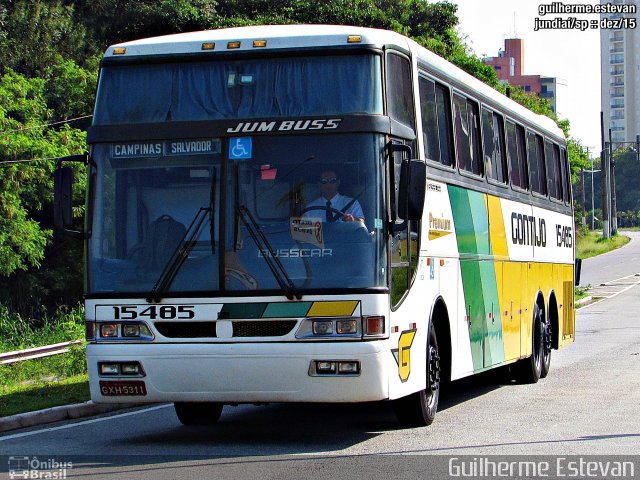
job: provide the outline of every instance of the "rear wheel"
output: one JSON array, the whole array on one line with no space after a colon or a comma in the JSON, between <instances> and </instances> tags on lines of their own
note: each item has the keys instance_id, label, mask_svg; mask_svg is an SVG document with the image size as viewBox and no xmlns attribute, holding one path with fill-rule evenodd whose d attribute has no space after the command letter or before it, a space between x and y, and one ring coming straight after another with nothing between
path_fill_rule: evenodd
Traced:
<instances>
[{"instance_id":1,"label":"rear wheel","mask_svg":"<svg viewBox=\"0 0 640 480\"><path fill-rule=\"evenodd\" d=\"M542 323L543 341L543 350L542 355L543 357L541 374L541 378L545 378L548 374L550 370L551 360L552 341L553 333L550 319L546 318Z\"/></svg>"},{"instance_id":2,"label":"rear wheel","mask_svg":"<svg viewBox=\"0 0 640 480\"><path fill-rule=\"evenodd\" d=\"M213 402L176 402L174 405L175 411L178 418L183 425L188 425L192 426L201 425L211 425L217 422L221 415L223 407L223 403Z\"/></svg>"},{"instance_id":3,"label":"rear wheel","mask_svg":"<svg viewBox=\"0 0 640 480\"><path fill-rule=\"evenodd\" d=\"M537 303L534 307L532 341L532 355L528 358L519 361L516 365L518 379L523 383L537 383L539 379L543 376L543 366L545 362L544 346L545 340L545 336L544 332L545 328L542 311ZM550 351L547 359L550 363Z\"/></svg>"},{"instance_id":4,"label":"rear wheel","mask_svg":"<svg viewBox=\"0 0 640 480\"><path fill-rule=\"evenodd\" d=\"M394 408L397 418L402 425L412 427L427 426L432 424L436 415L439 397L441 378L440 380L441 371L440 356L436 332L432 324L430 331L427 354L427 384L425 389L395 401Z\"/></svg>"}]
</instances>

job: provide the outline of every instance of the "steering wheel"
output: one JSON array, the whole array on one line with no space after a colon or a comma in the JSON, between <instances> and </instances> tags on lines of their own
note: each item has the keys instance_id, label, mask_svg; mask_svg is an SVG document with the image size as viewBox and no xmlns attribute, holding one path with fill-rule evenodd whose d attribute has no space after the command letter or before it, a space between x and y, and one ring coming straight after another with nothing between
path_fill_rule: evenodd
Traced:
<instances>
[{"instance_id":1,"label":"steering wheel","mask_svg":"<svg viewBox=\"0 0 640 480\"><path fill-rule=\"evenodd\" d=\"M309 211L314 210L323 210L323 211L332 213L336 215L340 215L341 218L347 215L343 212L342 211L332 207L322 206L312 206L304 209L302 213L303 214Z\"/></svg>"}]
</instances>

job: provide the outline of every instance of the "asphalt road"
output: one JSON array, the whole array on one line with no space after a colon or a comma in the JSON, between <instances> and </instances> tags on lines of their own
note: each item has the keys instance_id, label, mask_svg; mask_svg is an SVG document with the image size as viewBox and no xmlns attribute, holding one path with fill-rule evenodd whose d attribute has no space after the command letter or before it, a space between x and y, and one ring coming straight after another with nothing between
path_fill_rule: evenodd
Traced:
<instances>
[{"instance_id":1,"label":"asphalt road","mask_svg":"<svg viewBox=\"0 0 640 480\"><path fill-rule=\"evenodd\" d=\"M640 274L640 232L630 231L621 231L620 234L630 237L630 242L622 248L614 250L605 254L583 260L580 285L585 286L591 285L593 287L600 285L602 283L611 282L621 278L637 274Z\"/></svg>"},{"instance_id":2,"label":"asphalt road","mask_svg":"<svg viewBox=\"0 0 640 480\"><path fill-rule=\"evenodd\" d=\"M579 309L577 316L577 342L553 354L551 373L536 385L508 384L494 372L454 383L452 391L443 398L435 423L427 428L401 429L385 404L347 405L282 405L225 407L220 423L210 428L182 427L170 406L157 406L90 419L10 432L0 437L0 472L8 472L9 457L45 460L73 463L65 472L67 478L135 478L148 479L195 478L363 478L415 478L430 472L430 478L447 478L447 463L453 456L518 455L539 455L544 460L556 455L617 455L627 459L640 452L640 294L640 287L632 285L614 297ZM627 247L602 257L595 268L602 275L622 276L640 271L640 242L635 241ZM635 457L637 475L640 471L639 457Z\"/></svg>"}]
</instances>

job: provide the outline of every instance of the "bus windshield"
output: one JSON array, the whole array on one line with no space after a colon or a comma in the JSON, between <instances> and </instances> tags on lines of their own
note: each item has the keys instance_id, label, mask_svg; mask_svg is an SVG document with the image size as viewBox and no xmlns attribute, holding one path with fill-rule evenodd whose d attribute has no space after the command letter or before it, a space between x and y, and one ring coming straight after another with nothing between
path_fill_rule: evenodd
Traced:
<instances>
[{"instance_id":1,"label":"bus windshield","mask_svg":"<svg viewBox=\"0 0 640 480\"><path fill-rule=\"evenodd\" d=\"M384 139L381 134L352 134L267 136L156 141L118 144L95 144L92 153L95 164L92 230L88 252L88 293L126 293L148 295L153 291L162 295L181 292L213 294L226 291L283 292L290 288L296 292L376 287L385 286L386 253L383 232L384 206ZM176 269L169 277L165 270L172 268ZM178 261L180 247L185 258ZM162 292L157 291L159 283L163 284Z\"/></svg>"},{"instance_id":2,"label":"bus windshield","mask_svg":"<svg viewBox=\"0 0 640 480\"><path fill-rule=\"evenodd\" d=\"M369 54L352 54L303 57L247 59L239 60L152 64L108 65L102 68L93 125L108 125L210 120L358 114L383 114L380 56Z\"/></svg>"}]
</instances>

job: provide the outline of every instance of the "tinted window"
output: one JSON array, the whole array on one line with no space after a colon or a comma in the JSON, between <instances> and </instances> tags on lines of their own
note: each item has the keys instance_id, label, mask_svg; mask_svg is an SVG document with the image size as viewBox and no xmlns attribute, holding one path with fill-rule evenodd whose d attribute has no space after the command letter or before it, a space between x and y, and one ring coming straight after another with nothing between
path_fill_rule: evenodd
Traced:
<instances>
[{"instance_id":1,"label":"tinted window","mask_svg":"<svg viewBox=\"0 0 640 480\"><path fill-rule=\"evenodd\" d=\"M411 68L409 61L403 57L391 54L387 56L387 74L388 96L388 104L389 114L391 117L412 128L414 127L414 115L412 89Z\"/></svg>"},{"instance_id":2,"label":"tinted window","mask_svg":"<svg viewBox=\"0 0 640 480\"><path fill-rule=\"evenodd\" d=\"M533 191L546 196L546 183L544 163L543 145L541 137L532 132L527 132L527 138L528 150L529 170L531 186Z\"/></svg>"},{"instance_id":3,"label":"tinted window","mask_svg":"<svg viewBox=\"0 0 640 480\"><path fill-rule=\"evenodd\" d=\"M560 167L559 151L558 146L546 140L545 141L545 152L547 171L547 182L549 195L553 198L562 200L563 197L562 178Z\"/></svg>"},{"instance_id":4,"label":"tinted window","mask_svg":"<svg viewBox=\"0 0 640 480\"><path fill-rule=\"evenodd\" d=\"M422 118L423 136L426 158L440 163L447 166L452 166L451 149L451 126L449 97L445 87L425 78L421 77L419 81L420 97Z\"/></svg>"},{"instance_id":5,"label":"tinted window","mask_svg":"<svg viewBox=\"0 0 640 480\"><path fill-rule=\"evenodd\" d=\"M480 145L478 107L476 103L471 101L460 95L454 93L454 131L456 143L456 159L460 169L466 171L482 176L483 171L480 150Z\"/></svg>"},{"instance_id":6,"label":"tinted window","mask_svg":"<svg viewBox=\"0 0 640 480\"><path fill-rule=\"evenodd\" d=\"M483 109L482 114L483 147L484 149L485 169L488 177L502 183L506 183L506 169L504 139L504 130L502 121L502 117L491 111Z\"/></svg>"},{"instance_id":7,"label":"tinted window","mask_svg":"<svg viewBox=\"0 0 640 480\"><path fill-rule=\"evenodd\" d=\"M571 198L571 172L568 166L566 150L563 148L560 149L561 155L561 169L564 188L563 194L563 198L566 203L570 202Z\"/></svg>"},{"instance_id":8,"label":"tinted window","mask_svg":"<svg viewBox=\"0 0 640 480\"><path fill-rule=\"evenodd\" d=\"M511 184L525 190L528 188L528 179L526 162L524 129L520 126L508 121L506 126L507 134L507 141Z\"/></svg>"},{"instance_id":9,"label":"tinted window","mask_svg":"<svg viewBox=\"0 0 640 480\"><path fill-rule=\"evenodd\" d=\"M453 149L451 113L451 106L449 90L442 85L436 84L435 88L437 109L438 113L438 124L440 144L441 163L449 166L453 166Z\"/></svg>"}]
</instances>

